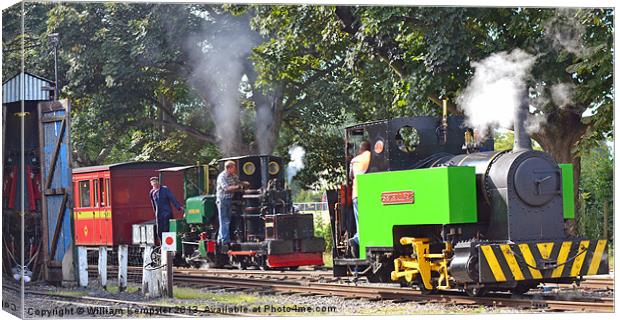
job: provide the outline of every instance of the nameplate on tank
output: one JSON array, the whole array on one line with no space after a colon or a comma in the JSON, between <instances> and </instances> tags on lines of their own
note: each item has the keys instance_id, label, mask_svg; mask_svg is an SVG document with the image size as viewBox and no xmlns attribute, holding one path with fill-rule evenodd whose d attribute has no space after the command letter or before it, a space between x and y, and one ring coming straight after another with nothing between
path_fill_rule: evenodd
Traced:
<instances>
[{"instance_id":1,"label":"nameplate on tank","mask_svg":"<svg viewBox=\"0 0 620 320\"><path fill-rule=\"evenodd\" d=\"M381 193L381 201L383 205L404 204L409 204L414 203L414 191L397 191L395 192L385 192Z\"/></svg>"}]
</instances>

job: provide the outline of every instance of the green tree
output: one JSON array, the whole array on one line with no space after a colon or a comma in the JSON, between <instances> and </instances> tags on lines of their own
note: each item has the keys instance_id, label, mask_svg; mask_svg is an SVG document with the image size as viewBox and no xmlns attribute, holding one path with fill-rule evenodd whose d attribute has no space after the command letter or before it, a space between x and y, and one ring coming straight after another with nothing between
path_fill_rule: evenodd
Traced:
<instances>
[{"instance_id":1,"label":"green tree","mask_svg":"<svg viewBox=\"0 0 620 320\"><path fill-rule=\"evenodd\" d=\"M496 131L493 136L494 142L494 150L509 150L513 148L514 142L514 133L511 131ZM543 151L542 147L534 140L532 140L532 147L534 150Z\"/></svg>"},{"instance_id":2,"label":"green tree","mask_svg":"<svg viewBox=\"0 0 620 320\"><path fill-rule=\"evenodd\" d=\"M286 155L290 145L296 144L308 149L306 167L296 178L305 186L334 185L344 178L342 128L354 123L400 116L437 114L440 96L452 100L460 94L473 74L471 62L481 60L493 53L520 48L537 56L529 85L550 96L555 85L564 85L574 92L572 99L561 105L552 99L538 105L534 113L545 120L545 125L531 136L560 163L573 163L577 187L581 170L581 154L612 134L613 76L613 10L607 9L466 8L350 6L235 6L101 3L75 4L30 3L26 5L26 30L20 30L20 12L14 7L4 12L3 43L7 49L3 66L4 74L19 71L19 52L14 50L23 38L29 43L26 58L29 70L50 78L50 48L45 44L48 33L57 32L61 35L60 70L61 95L70 99L74 107L75 158L82 164L92 164L127 158L150 159L158 157L184 162L189 158L216 157L222 152L222 136L216 132L218 99L222 90L216 82L196 78L196 59L208 58L209 50L222 50L217 36L230 35L236 30L256 30L248 39L256 44L251 52L230 52L240 56L247 80L239 82L240 117L234 120L235 135L226 139L234 147L226 152L246 153L258 150ZM554 33L565 30L576 30L578 48L562 45ZM452 113L460 113L456 105L450 101L449 108ZM206 53L195 52L198 43ZM270 124L259 131L261 122Z\"/></svg>"},{"instance_id":3,"label":"green tree","mask_svg":"<svg viewBox=\"0 0 620 320\"><path fill-rule=\"evenodd\" d=\"M3 18L2 33L2 68L3 82L21 72L21 61L23 56L25 70L45 78L50 79L54 79L52 47L47 44L46 30L47 14L50 8L49 4L32 2L24 3L24 29L22 29L22 10L21 5L14 5L2 11ZM25 49L22 52L22 41Z\"/></svg>"},{"instance_id":4,"label":"green tree","mask_svg":"<svg viewBox=\"0 0 620 320\"><path fill-rule=\"evenodd\" d=\"M4 20L9 27L3 29L4 36L5 52L4 74L15 73L20 69L21 57L19 47L22 37L33 43L26 53L27 71L49 77L54 66L50 62L49 47L45 43L48 33L60 33L59 82L62 88L61 97L71 99L73 114L74 158L80 166L132 159L163 159L183 162L194 161L196 157L218 157L223 150L212 145L226 146L228 142L236 146L229 153L241 154L256 152L259 143L255 142L259 108L269 102L270 95L253 89L254 72L252 63L245 57L241 57L243 71L250 79L249 88L238 94L243 115L233 125L240 134L226 142L215 130L214 111L222 106L217 105L220 87L218 82L205 83L204 78L196 77L199 60L208 58L198 47L214 47L217 52L216 40L223 42L220 35L238 31L252 33L247 24L247 17L230 15L219 6L206 5L94 3L83 4L71 3L63 4L25 3L26 30L21 31L21 6L15 6L4 12ZM273 126L268 133L275 137L279 127ZM222 66L221 75L230 71ZM271 154L272 147L265 150Z\"/></svg>"},{"instance_id":5,"label":"green tree","mask_svg":"<svg viewBox=\"0 0 620 320\"><path fill-rule=\"evenodd\" d=\"M584 205L582 208L583 216L578 227L581 234L591 238L603 238L605 228L608 233L608 240L613 244L613 229L614 213L613 188L613 168L614 156L609 147L603 142L599 142L598 146L584 153L582 160L583 164L582 171L582 177L580 183L580 196ZM607 226L604 225L605 221L604 214L605 206L607 206Z\"/></svg>"},{"instance_id":6,"label":"green tree","mask_svg":"<svg viewBox=\"0 0 620 320\"><path fill-rule=\"evenodd\" d=\"M611 113L613 102L612 72L613 32L613 10L587 9L564 11L553 9L493 8L378 7L356 6L317 7L313 6L254 6L253 26L271 39L258 49L257 63L270 66L259 69L261 77L269 82L283 80L301 83L317 72L318 66L326 73L320 81L329 84L328 79L340 79L330 86L340 92L346 92L349 99L341 99L342 103L355 105L355 121L364 121L367 114L375 119L399 115L430 114L439 112L434 107L440 96L457 97L474 72L470 62L480 60L495 52L520 48L539 56L532 72L531 87L543 86L548 92L554 84L565 83L575 90L575 99L566 105L560 106L550 100L534 112L546 120L546 124L532 137L560 163L573 163L576 188L579 180L580 166L579 146L611 133ZM564 46L558 46L550 35L557 24L563 26L572 25L584 29L578 39L586 49L576 52ZM323 92L301 86L295 95L309 101L320 101L324 99ZM309 161L307 169L319 172L322 164ZM448 108L454 113L460 113L451 102ZM339 156L333 153L327 156L333 162ZM593 111L591 116L583 116L585 110ZM344 123L330 120L330 125ZM303 140L310 140L307 134L305 130ZM322 134L321 125L314 125ZM302 112L303 106L293 112ZM345 78L335 78L346 73Z\"/></svg>"}]
</instances>

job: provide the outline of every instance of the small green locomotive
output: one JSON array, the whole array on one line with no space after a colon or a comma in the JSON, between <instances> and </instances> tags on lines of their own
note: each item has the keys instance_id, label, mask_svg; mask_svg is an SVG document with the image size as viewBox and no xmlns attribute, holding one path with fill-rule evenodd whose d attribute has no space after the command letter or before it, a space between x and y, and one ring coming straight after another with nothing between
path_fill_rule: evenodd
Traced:
<instances>
[{"instance_id":1,"label":"small green locomotive","mask_svg":"<svg viewBox=\"0 0 620 320\"><path fill-rule=\"evenodd\" d=\"M474 131L465 127L462 116L400 118L351 126L345 129L346 158L349 163L357 144L364 140L370 142L371 156L367 172L357 176L359 219L358 231L359 247L349 241L356 232L351 196L352 180L340 189L328 192L333 241L334 275L361 274L373 282L399 282L404 286L415 286L426 292L447 289L461 289L472 295L481 295L490 290L507 291L520 294L543 283L570 283L584 276L609 273L606 239L585 239L568 235L564 229L565 221L574 218L573 192L573 170L571 164L557 164L548 153L533 150L522 123L515 124L515 147L511 150L494 151L492 138L482 142Z\"/></svg>"},{"instance_id":2,"label":"small green locomotive","mask_svg":"<svg viewBox=\"0 0 620 320\"><path fill-rule=\"evenodd\" d=\"M296 269L300 266L318 266L323 265L324 238L314 237L313 215L297 213L293 207L290 190L285 187L285 173L283 159L279 157L266 155L252 155L221 159L209 165L199 165L168 168L160 170L160 180L165 184L167 175L176 175L180 172L183 176L183 184L185 208L184 219L170 219L170 231L177 233L177 247L175 261L177 265L189 265L197 267L217 267L232 266L242 269L253 267L263 269ZM236 163L240 180L249 182L249 187L234 194L230 234L232 240L230 244L217 244L218 216L215 193L217 174L222 171L224 162L230 160Z\"/></svg>"}]
</instances>

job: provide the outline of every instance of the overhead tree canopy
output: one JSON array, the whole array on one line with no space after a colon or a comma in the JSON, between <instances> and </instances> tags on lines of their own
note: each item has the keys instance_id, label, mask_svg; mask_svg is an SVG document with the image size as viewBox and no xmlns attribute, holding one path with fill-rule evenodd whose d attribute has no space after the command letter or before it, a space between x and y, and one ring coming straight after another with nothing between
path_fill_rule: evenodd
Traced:
<instances>
[{"instance_id":1,"label":"overhead tree canopy","mask_svg":"<svg viewBox=\"0 0 620 320\"><path fill-rule=\"evenodd\" d=\"M612 134L613 107L613 9L462 8L292 5L284 6L243 6L195 4L54 3L26 3L26 29L21 35L18 6L3 11L4 76L18 72L21 40L26 39L26 69L52 79L53 66L46 35L55 31L61 35L59 76L63 96L70 99L74 107L73 138L76 158L81 165L132 159L163 159L188 162L234 153L274 152L286 156L291 145L302 145L306 151L306 168L295 178L305 186L335 183L342 179L343 152L342 127L353 123L409 115L437 114L439 99L449 97L451 113L461 113L455 101L469 83L475 70L472 64L498 52L520 49L536 57L528 83L537 102L530 111L545 123L531 136L560 163L573 163L578 185L581 153ZM230 104L235 108L233 114L224 114L228 128L222 129L222 113ZM210 63L223 55L225 59L210 70ZM557 97L556 89L561 87L568 97Z\"/></svg>"},{"instance_id":2,"label":"overhead tree canopy","mask_svg":"<svg viewBox=\"0 0 620 320\"><path fill-rule=\"evenodd\" d=\"M262 76L266 82L283 79L293 83L303 82L318 71L319 65L325 74L321 82L335 77L337 91L347 93L343 103L352 103L356 121L409 114L438 112L433 107L441 97L455 98L459 96L473 75L472 63L497 52L519 48L537 57L529 83L530 88L544 88L534 95L546 98L545 102L537 104L532 113L542 118L544 124L532 137L560 163L573 163L577 188L580 170L580 146L597 141L611 133L613 94L612 76L613 38L613 10L593 9L566 10L548 9L393 7L341 6L335 7L311 6L254 6L253 27L272 39L256 49ZM296 94L309 101L325 101L324 93L301 86ZM567 103L560 106L552 91L555 85L566 86L571 92ZM309 121L316 127L315 132L322 132L323 122ZM455 104L450 104L451 113L461 113ZM316 172L321 167L310 165L306 170ZM342 160L332 155L332 163ZM309 140L307 133L302 140Z\"/></svg>"}]
</instances>

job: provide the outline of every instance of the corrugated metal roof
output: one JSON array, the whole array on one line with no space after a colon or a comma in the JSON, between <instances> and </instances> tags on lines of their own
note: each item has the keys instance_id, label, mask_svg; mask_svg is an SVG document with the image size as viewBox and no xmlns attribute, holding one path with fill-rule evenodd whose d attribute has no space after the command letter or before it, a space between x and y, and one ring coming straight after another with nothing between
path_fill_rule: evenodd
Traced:
<instances>
[{"instance_id":1,"label":"corrugated metal roof","mask_svg":"<svg viewBox=\"0 0 620 320\"><path fill-rule=\"evenodd\" d=\"M42 87L47 86L51 86L53 82L49 80L31 74L26 72L16 75L3 83L2 88L2 103L5 104L24 100L25 101L41 101L50 100L50 92L47 90L43 90ZM23 82L25 90L20 90Z\"/></svg>"},{"instance_id":2,"label":"corrugated metal roof","mask_svg":"<svg viewBox=\"0 0 620 320\"><path fill-rule=\"evenodd\" d=\"M190 165L186 166L183 166L171 167L158 170L158 171L163 172L172 172L183 171L187 169L193 168L197 167L194 165Z\"/></svg>"}]
</instances>

